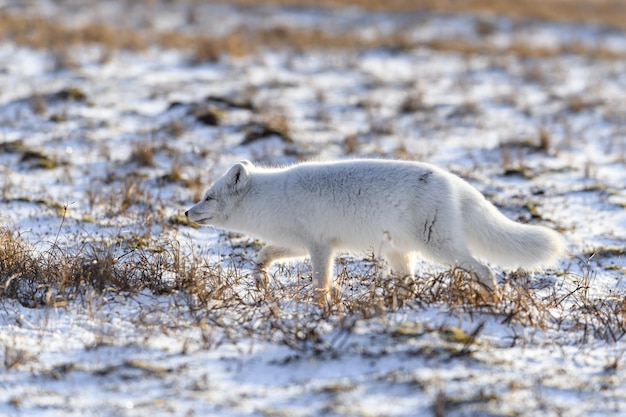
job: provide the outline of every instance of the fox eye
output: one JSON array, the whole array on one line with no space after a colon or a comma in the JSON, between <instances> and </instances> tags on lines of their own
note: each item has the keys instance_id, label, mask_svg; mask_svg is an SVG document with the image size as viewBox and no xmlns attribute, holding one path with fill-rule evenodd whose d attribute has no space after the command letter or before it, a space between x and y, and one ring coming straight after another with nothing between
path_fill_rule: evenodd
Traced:
<instances>
[{"instance_id":1,"label":"fox eye","mask_svg":"<svg viewBox=\"0 0 626 417\"><path fill-rule=\"evenodd\" d=\"M205 202L207 202L213 200L213 198L209 196L206 196L205 198Z\"/></svg>"}]
</instances>

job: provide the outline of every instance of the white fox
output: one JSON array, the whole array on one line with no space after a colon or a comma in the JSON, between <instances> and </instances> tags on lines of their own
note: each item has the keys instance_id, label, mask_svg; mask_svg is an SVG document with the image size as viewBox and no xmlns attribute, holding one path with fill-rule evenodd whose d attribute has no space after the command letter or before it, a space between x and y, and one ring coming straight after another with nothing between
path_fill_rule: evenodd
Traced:
<instances>
[{"instance_id":1,"label":"white fox","mask_svg":"<svg viewBox=\"0 0 626 417\"><path fill-rule=\"evenodd\" d=\"M275 260L311 255L313 285L319 300L326 298L331 290L334 253L341 250L356 252L374 249L389 262L393 274L400 276L413 276L413 256L419 253L437 262L467 270L482 284L492 291L496 290L496 282L489 268L473 256L504 266L532 269L553 264L564 251L564 240L560 234L546 227L516 223L503 215L474 188L459 177L427 163L365 159L334 162L309 162L282 168L257 167L248 161L237 163L208 189L204 198L185 213L191 221L256 236L268 242L257 254L255 276L260 285L267 285L268 269Z\"/></svg>"}]
</instances>

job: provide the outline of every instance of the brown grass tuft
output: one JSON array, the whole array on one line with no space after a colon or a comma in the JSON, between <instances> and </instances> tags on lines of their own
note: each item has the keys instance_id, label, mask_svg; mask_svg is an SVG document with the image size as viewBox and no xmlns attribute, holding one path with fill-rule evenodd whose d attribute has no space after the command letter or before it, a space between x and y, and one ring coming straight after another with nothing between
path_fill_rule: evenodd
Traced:
<instances>
[{"instance_id":1,"label":"brown grass tuft","mask_svg":"<svg viewBox=\"0 0 626 417\"><path fill-rule=\"evenodd\" d=\"M285 115L278 113L264 115L261 121L249 123L246 129L246 133L241 144L246 145L255 142L255 141L273 136L277 136L286 143L294 143L293 139L291 135L288 121Z\"/></svg>"},{"instance_id":2,"label":"brown grass tuft","mask_svg":"<svg viewBox=\"0 0 626 417\"><path fill-rule=\"evenodd\" d=\"M141 167L154 167L154 157L157 150L157 147L153 144L151 140L142 140L144 141L133 142L132 148L131 155L128 161L134 163Z\"/></svg>"}]
</instances>

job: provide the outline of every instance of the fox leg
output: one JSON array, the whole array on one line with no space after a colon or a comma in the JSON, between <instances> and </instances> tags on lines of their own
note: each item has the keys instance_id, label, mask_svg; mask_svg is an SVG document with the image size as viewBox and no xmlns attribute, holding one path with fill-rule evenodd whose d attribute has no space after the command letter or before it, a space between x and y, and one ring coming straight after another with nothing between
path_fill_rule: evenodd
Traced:
<instances>
[{"instance_id":1,"label":"fox leg","mask_svg":"<svg viewBox=\"0 0 626 417\"><path fill-rule=\"evenodd\" d=\"M453 229L445 228L439 228L433 232L433 238L426 245L425 252L435 260L447 265L454 267L458 267L468 271L476 280L492 292L496 291L496 282L490 269L485 265L476 260L469 251L464 237L452 234Z\"/></svg>"},{"instance_id":2,"label":"fox leg","mask_svg":"<svg viewBox=\"0 0 626 417\"><path fill-rule=\"evenodd\" d=\"M253 271L253 275L256 281L257 287L266 289L269 284L269 277L268 270L275 261L287 258L301 257L306 255L304 249L299 250L294 248L287 248L271 245L267 245L258 252L255 260L256 264Z\"/></svg>"},{"instance_id":3,"label":"fox leg","mask_svg":"<svg viewBox=\"0 0 626 417\"><path fill-rule=\"evenodd\" d=\"M473 257L469 256L470 257L464 260L457 260L455 266L459 267L465 270L469 271L473 278L486 287L489 291L493 292L497 290L497 285L493 274L489 268L476 260Z\"/></svg>"},{"instance_id":4,"label":"fox leg","mask_svg":"<svg viewBox=\"0 0 626 417\"><path fill-rule=\"evenodd\" d=\"M453 267L458 267L469 272L473 278L486 287L489 291L494 292L498 288L494 277L490 269L485 265L476 260L468 251L469 250L456 249L458 250L449 250L433 252L431 249L430 253L434 256L436 260Z\"/></svg>"},{"instance_id":5,"label":"fox leg","mask_svg":"<svg viewBox=\"0 0 626 417\"><path fill-rule=\"evenodd\" d=\"M379 253L386 259L390 266L393 274L397 277L403 278L408 276L413 277L414 273L412 265L413 257L413 253L400 250L401 249L396 248L393 238L389 231L385 231L380 242L379 249Z\"/></svg>"},{"instance_id":6,"label":"fox leg","mask_svg":"<svg viewBox=\"0 0 626 417\"><path fill-rule=\"evenodd\" d=\"M413 277L414 273L412 263L412 257L411 253L405 253L397 251L393 251L387 253L383 255L387 260L392 269L392 273L396 276L402 278L407 277Z\"/></svg>"},{"instance_id":7,"label":"fox leg","mask_svg":"<svg viewBox=\"0 0 626 417\"><path fill-rule=\"evenodd\" d=\"M311 259L312 269L313 287L315 294L316 301L321 305L329 305L332 294L331 290L332 284L332 279L333 253L332 248L321 245L316 245L308 249Z\"/></svg>"}]
</instances>

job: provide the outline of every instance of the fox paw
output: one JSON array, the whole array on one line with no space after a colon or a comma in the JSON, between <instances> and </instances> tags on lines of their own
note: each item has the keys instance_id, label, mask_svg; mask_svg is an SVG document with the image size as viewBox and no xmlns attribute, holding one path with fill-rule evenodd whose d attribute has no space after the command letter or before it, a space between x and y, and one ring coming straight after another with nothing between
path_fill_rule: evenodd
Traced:
<instances>
[{"instance_id":1,"label":"fox paw","mask_svg":"<svg viewBox=\"0 0 626 417\"><path fill-rule=\"evenodd\" d=\"M488 302L497 303L502 300L502 296L500 290L496 287L492 288L479 282L477 287L476 294L483 302Z\"/></svg>"},{"instance_id":2,"label":"fox paw","mask_svg":"<svg viewBox=\"0 0 626 417\"><path fill-rule=\"evenodd\" d=\"M253 273L253 277L254 277L257 289L261 291L266 291L269 287L269 276L268 271L262 268L255 268L254 272Z\"/></svg>"},{"instance_id":3,"label":"fox paw","mask_svg":"<svg viewBox=\"0 0 626 417\"><path fill-rule=\"evenodd\" d=\"M340 295L338 290L335 286L329 289L327 288L318 288L314 289L314 298L317 305L323 308L328 309L340 302Z\"/></svg>"}]
</instances>

